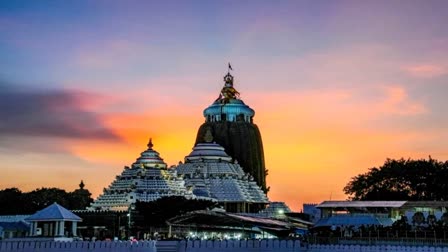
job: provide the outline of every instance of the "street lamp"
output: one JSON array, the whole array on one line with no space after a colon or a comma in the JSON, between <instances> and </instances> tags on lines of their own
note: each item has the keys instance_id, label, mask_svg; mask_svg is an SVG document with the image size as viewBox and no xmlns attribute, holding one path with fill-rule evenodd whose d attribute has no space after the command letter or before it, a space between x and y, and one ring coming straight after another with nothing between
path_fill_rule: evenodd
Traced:
<instances>
[{"instance_id":1,"label":"street lamp","mask_svg":"<svg viewBox=\"0 0 448 252\"><path fill-rule=\"evenodd\" d=\"M127 215L128 219L128 239L130 238L131 230L131 212L129 208L129 211Z\"/></svg>"}]
</instances>

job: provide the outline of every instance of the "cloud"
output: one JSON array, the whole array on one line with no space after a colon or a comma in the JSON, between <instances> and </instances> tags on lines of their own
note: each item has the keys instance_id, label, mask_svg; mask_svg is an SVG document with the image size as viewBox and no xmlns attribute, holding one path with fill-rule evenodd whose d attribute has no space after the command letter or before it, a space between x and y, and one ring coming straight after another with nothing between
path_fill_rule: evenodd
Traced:
<instances>
[{"instance_id":1,"label":"cloud","mask_svg":"<svg viewBox=\"0 0 448 252\"><path fill-rule=\"evenodd\" d=\"M403 70L409 74L415 77L424 78L430 78L437 77L448 74L448 68L445 67L437 64L417 64L415 65L407 66L403 67Z\"/></svg>"},{"instance_id":2,"label":"cloud","mask_svg":"<svg viewBox=\"0 0 448 252\"><path fill-rule=\"evenodd\" d=\"M13 136L26 137L44 137L78 139L112 140L117 140L120 138L102 123L102 119L100 115L85 109L84 104L89 104L89 100L93 99L94 95L80 91L60 90L49 90L20 87L4 82L0 84L0 118L2 118L0 125L0 137L9 137Z\"/></svg>"}]
</instances>

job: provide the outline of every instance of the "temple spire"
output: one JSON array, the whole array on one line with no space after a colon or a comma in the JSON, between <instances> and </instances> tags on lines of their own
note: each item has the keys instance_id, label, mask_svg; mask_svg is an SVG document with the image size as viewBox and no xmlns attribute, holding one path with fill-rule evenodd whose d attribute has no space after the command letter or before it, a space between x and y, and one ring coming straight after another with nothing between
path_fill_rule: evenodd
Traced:
<instances>
[{"instance_id":1,"label":"temple spire","mask_svg":"<svg viewBox=\"0 0 448 252\"><path fill-rule=\"evenodd\" d=\"M148 144L147 143L148 148L152 150L153 145L154 146L152 142L152 138L150 138Z\"/></svg>"},{"instance_id":2,"label":"temple spire","mask_svg":"<svg viewBox=\"0 0 448 252\"><path fill-rule=\"evenodd\" d=\"M82 191L84 189L85 185L83 181L82 179L79 185L79 187Z\"/></svg>"}]
</instances>

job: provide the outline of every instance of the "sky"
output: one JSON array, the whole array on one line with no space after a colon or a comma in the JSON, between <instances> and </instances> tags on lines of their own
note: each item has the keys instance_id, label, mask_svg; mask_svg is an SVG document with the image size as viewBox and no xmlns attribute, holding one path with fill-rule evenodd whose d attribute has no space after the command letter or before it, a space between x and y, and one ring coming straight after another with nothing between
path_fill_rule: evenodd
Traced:
<instances>
[{"instance_id":1,"label":"sky","mask_svg":"<svg viewBox=\"0 0 448 252\"><path fill-rule=\"evenodd\" d=\"M82 179L96 198L126 166L130 166L145 148L149 138L153 137L154 147L169 165L175 165L191 152L199 126L204 122L202 111L214 101L222 88L228 62L232 63L235 86L245 103L256 111L254 120L262 134L266 166L269 171L267 182L271 189L268 195L271 201L284 201L295 211L302 210L302 203L318 203L324 200L344 200L343 187L356 175L367 172L369 168L382 165L387 158L433 158L444 161L448 159L448 98L448 1L378 1L231 1L116 1L112 0L34 1L0 1L0 189L16 187L26 192L41 187L56 187L74 191Z\"/></svg>"}]
</instances>

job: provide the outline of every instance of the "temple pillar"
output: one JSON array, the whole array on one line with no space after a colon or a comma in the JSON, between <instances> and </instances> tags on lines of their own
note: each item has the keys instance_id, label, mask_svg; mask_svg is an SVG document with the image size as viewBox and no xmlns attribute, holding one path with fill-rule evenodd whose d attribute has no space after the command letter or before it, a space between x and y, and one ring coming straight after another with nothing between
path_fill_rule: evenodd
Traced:
<instances>
[{"instance_id":1,"label":"temple pillar","mask_svg":"<svg viewBox=\"0 0 448 252\"><path fill-rule=\"evenodd\" d=\"M35 223L33 222L31 222L30 225L29 236L34 236L34 227Z\"/></svg>"},{"instance_id":2,"label":"temple pillar","mask_svg":"<svg viewBox=\"0 0 448 252\"><path fill-rule=\"evenodd\" d=\"M65 223L64 221L60 221L59 224L59 231L58 236L65 236L64 231L64 227Z\"/></svg>"},{"instance_id":3,"label":"temple pillar","mask_svg":"<svg viewBox=\"0 0 448 252\"><path fill-rule=\"evenodd\" d=\"M57 221L54 223L55 227L54 234L51 235L55 236L58 236L59 232L59 221Z\"/></svg>"},{"instance_id":4,"label":"temple pillar","mask_svg":"<svg viewBox=\"0 0 448 252\"><path fill-rule=\"evenodd\" d=\"M54 223L50 223L49 226L49 236L54 236Z\"/></svg>"},{"instance_id":5,"label":"temple pillar","mask_svg":"<svg viewBox=\"0 0 448 252\"><path fill-rule=\"evenodd\" d=\"M73 237L77 237L77 222L72 222L72 235Z\"/></svg>"}]
</instances>

